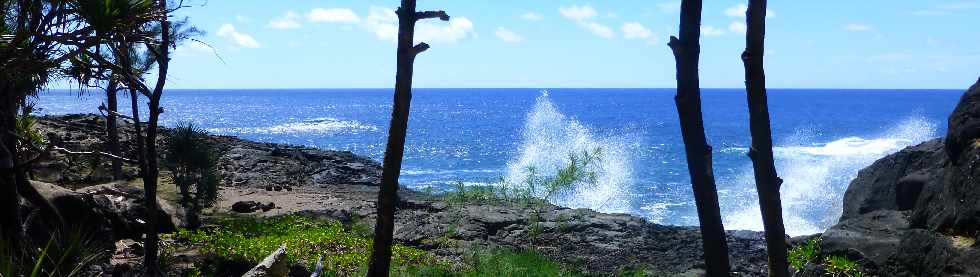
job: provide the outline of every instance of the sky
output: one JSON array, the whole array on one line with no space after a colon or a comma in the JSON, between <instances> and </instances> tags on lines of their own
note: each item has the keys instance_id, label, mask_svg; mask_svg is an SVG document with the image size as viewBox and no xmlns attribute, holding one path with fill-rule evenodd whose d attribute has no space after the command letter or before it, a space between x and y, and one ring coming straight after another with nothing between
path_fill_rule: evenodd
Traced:
<instances>
[{"instance_id":1,"label":"sky","mask_svg":"<svg viewBox=\"0 0 980 277\"><path fill-rule=\"evenodd\" d=\"M446 10L453 18L448 22L428 19L417 26L416 42L427 42L433 47L419 56L415 64L415 88L675 88L674 60L666 44L670 35L677 34L680 1L660 0L573 1L545 0L419 0L419 10ZM177 16L186 17L207 34L178 48L173 58L168 88L198 89L333 88L390 88L394 84L397 22L393 11L400 1L352 0L322 1L298 0L187 0ZM769 88L920 88L966 89L980 77L980 0L827 0L823 1L769 1L765 62ZM702 31L701 86L707 88L743 88L743 67L739 56L744 47L744 0L717 0L704 2Z\"/></svg>"}]
</instances>

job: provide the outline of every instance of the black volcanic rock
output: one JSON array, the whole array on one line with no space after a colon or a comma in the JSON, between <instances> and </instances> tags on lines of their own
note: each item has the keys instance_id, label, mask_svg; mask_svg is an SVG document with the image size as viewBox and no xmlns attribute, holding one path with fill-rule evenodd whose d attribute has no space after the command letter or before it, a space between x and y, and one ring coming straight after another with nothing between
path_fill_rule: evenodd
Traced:
<instances>
[{"instance_id":1,"label":"black volcanic rock","mask_svg":"<svg viewBox=\"0 0 980 277\"><path fill-rule=\"evenodd\" d=\"M822 234L821 255L847 254L862 262L866 275L889 276L980 276L980 220L980 150L980 143L976 143L980 135L980 82L965 93L949 120L949 133L946 139L935 139L903 150L881 159L861 171L856 179L851 182L844 197L844 209L839 223Z\"/></svg>"},{"instance_id":2,"label":"black volcanic rock","mask_svg":"<svg viewBox=\"0 0 980 277\"><path fill-rule=\"evenodd\" d=\"M961 98L953 113L949 116L946 143L946 152L949 157L956 162L960 155L969 144L973 144L975 139L980 138L980 80L977 81Z\"/></svg>"},{"instance_id":3,"label":"black volcanic rock","mask_svg":"<svg viewBox=\"0 0 980 277\"><path fill-rule=\"evenodd\" d=\"M924 187L935 186L938 182L936 178L942 175L943 167L947 160L943 148L943 141L939 139L934 139L918 145L912 146L878 160L870 166L859 171L858 175L850 184L844 195L843 210L840 222L864 214L880 210L908 210L907 203L916 203L919 193ZM922 186L917 190L913 187Z\"/></svg>"}]
</instances>

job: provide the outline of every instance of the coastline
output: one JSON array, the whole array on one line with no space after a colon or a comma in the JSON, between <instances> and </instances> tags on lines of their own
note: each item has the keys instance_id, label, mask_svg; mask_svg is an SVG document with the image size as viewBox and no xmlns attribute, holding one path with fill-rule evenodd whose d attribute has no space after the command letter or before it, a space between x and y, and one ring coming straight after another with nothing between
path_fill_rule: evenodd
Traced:
<instances>
[{"instance_id":1,"label":"coastline","mask_svg":"<svg viewBox=\"0 0 980 277\"><path fill-rule=\"evenodd\" d=\"M501 247L513 249L530 249L591 274L609 274L626 269L642 269L667 275L703 273L699 232L697 226L670 226L654 224L634 215L601 213L586 209L569 209L546 203L530 206L507 203L455 203L437 195L415 191L402 186L399 194L401 201L396 214L395 240L405 245L425 249L443 259L459 261L465 250L474 247ZM222 181L219 203L209 212L213 214L230 213L234 204L243 201L275 204L275 208L247 214L256 217L269 217L292 214L335 220L348 224L374 221L380 165L370 159L343 151L322 150L309 147L255 142L227 136L210 136L219 152L218 165ZM67 138L63 143L85 151L95 150L101 142L95 140L101 132L101 117L96 115L39 116L38 125L40 130ZM766 271L765 241L760 231L727 231L733 263L733 270L748 276L764 276ZM61 175L62 181L41 176L41 181L79 186L83 183L100 184L100 177L89 174L87 179ZM121 127L126 135L130 122ZM123 146L128 136L123 135ZM49 163L48 168L59 168ZM38 172L50 172L42 168Z\"/></svg>"}]
</instances>

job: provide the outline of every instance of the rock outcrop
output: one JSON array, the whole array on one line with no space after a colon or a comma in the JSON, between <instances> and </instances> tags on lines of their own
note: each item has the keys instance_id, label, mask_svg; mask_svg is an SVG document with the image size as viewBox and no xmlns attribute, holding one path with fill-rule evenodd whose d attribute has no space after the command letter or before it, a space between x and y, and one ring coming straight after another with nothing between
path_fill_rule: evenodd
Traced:
<instances>
[{"instance_id":1,"label":"rock outcrop","mask_svg":"<svg viewBox=\"0 0 980 277\"><path fill-rule=\"evenodd\" d=\"M949 120L949 132L947 138L928 141L887 156L861 171L846 191L844 199L844 210L839 223L823 233L821 243L822 255L846 255L861 261L862 270L872 275L887 276L980 276L980 243L980 192L980 135L980 80L966 92Z\"/></svg>"},{"instance_id":2,"label":"rock outcrop","mask_svg":"<svg viewBox=\"0 0 980 277\"><path fill-rule=\"evenodd\" d=\"M69 230L76 230L88 235L97 235L94 239L110 242L121 239L139 239L146 229L146 221L149 217L143 205L143 193L141 189L117 183L108 184L88 187L74 191L52 184L40 182L31 182L35 189L56 208L63 218ZM160 233L172 232L181 222L176 209L162 200L158 198L161 208L156 216ZM28 226L31 234L45 234L49 228L53 228L50 216L28 216ZM42 212L39 208L27 206L28 214L37 214Z\"/></svg>"}]
</instances>

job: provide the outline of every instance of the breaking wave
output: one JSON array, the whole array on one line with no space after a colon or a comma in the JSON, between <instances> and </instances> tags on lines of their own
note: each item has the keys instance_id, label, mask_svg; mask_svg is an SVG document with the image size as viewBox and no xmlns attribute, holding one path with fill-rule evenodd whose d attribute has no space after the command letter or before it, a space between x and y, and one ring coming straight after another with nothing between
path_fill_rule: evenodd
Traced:
<instances>
[{"instance_id":1,"label":"breaking wave","mask_svg":"<svg viewBox=\"0 0 980 277\"><path fill-rule=\"evenodd\" d=\"M529 168L533 168L536 176L555 176L559 170L570 164L570 155L600 149L601 154L598 162L588 164L586 170L595 173L595 182L576 182L568 191L550 199L554 204L576 208L587 208L603 212L630 213L631 202L630 187L633 182L629 146L624 138L610 137L599 137L591 130L575 119L562 114L550 100L547 92L543 92L537 99L534 107L527 116L522 132L522 140L519 146L517 155L507 163L504 183L509 186L526 188L525 181L529 175ZM535 191L536 196L544 196L544 191Z\"/></svg>"},{"instance_id":2,"label":"breaking wave","mask_svg":"<svg viewBox=\"0 0 980 277\"><path fill-rule=\"evenodd\" d=\"M784 224L789 235L803 235L821 232L836 223L842 211L843 194L849 184L857 175L858 171L880 158L909 146L917 144L934 137L937 132L937 125L921 117L912 117L894 126L879 136L873 138L847 137L824 143L811 143L805 132L799 132L788 140L790 144L774 147L777 171L784 181L781 190ZM721 206L737 207L724 213L725 229L755 230L763 230L751 164L747 164L740 170L736 179L736 187L742 189L740 193Z\"/></svg>"}]
</instances>

